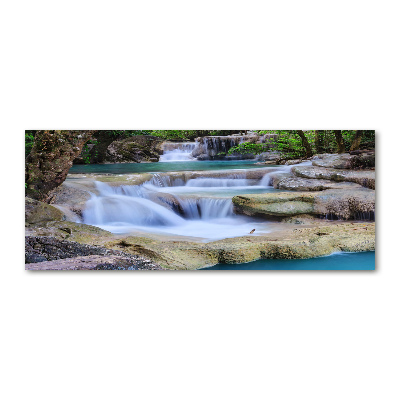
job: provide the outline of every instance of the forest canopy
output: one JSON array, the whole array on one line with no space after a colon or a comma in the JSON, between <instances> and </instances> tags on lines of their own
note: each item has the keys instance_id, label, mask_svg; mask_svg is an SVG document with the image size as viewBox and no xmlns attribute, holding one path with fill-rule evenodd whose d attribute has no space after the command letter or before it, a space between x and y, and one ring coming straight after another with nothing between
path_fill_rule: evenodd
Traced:
<instances>
[{"instance_id":1,"label":"forest canopy","mask_svg":"<svg viewBox=\"0 0 400 400\"><path fill-rule=\"evenodd\" d=\"M272 138L261 144L257 144L245 142L238 146L232 148L229 152L230 154L237 153L244 154L248 153L259 154L266 151L269 143L274 142L277 146L276 150L280 152L287 158L301 158L313 154L342 152L360 149L373 149L375 146L375 131L371 130L364 130L360 131L354 130L306 130L302 131L284 130L254 130L250 132L260 135L271 134L278 135L278 140ZM171 140L188 141L193 140L198 137L209 136L223 136L235 134L242 134L248 132L245 130L103 130L98 132L85 145L83 151L87 151L89 145L98 143L99 139L109 138L110 141L138 135L149 135L158 137L164 140ZM27 130L25 133L25 156L28 156L32 148L37 130ZM305 134L301 138L301 132ZM307 142L309 147L307 152Z\"/></svg>"}]
</instances>

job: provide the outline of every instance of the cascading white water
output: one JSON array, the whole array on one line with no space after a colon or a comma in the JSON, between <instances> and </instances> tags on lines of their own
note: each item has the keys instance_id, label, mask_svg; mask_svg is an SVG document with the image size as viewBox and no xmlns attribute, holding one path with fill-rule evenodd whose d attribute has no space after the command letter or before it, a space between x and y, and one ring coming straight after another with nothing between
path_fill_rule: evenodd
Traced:
<instances>
[{"instance_id":1,"label":"cascading white water","mask_svg":"<svg viewBox=\"0 0 400 400\"><path fill-rule=\"evenodd\" d=\"M277 170L275 170L272 172L266 173L263 177L260 182L260 185L266 187L272 187L272 179L274 175L280 173L284 173L289 172L292 167L293 166L286 166L286 165L281 167Z\"/></svg>"},{"instance_id":2,"label":"cascading white water","mask_svg":"<svg viewBox=\"0 0 400 400\"><path fill-rule=\"evenodd\" d=\"M208 220L220 218L225 218L233 216L233 207L231 199L202 198L177 198L185 216L190 219L197 219Z\"/></svg>"},{"instance_id":3,"label":"cascading white water","mask_svg":"<svg viewBox=\"0 0 400 400\"><path fill-rule=\"evenodd\" d=\"M266 187L272 187L271 181L272 182L273 175L280 173L289 173L293 166L294 165L284 165L275 170L272 172L267 172L263 177L260 182L260 185ZM308 166L312 165L312 161L305 161L303 162L295 165L298 166Z\"/></svg>"},{"instance_id":4,"label":"cascading white water","mask_svg":"<svg viewBox=\"0 0 400 400\"><path fill-rule=\"evenodd\" d=\"M165 235L175 235L212 240L246 235L255 228L255 235L269 231L271 223L240 215L233 214L232 196L248 193L264 193L275 189L270 189L270 183L272 175L278 173L289 172L293 166L286 165L267 173L260 179L264 170L250 174L251 179L246 179L250 172L232 171L227 174L218 173L217 177L207 177L201 176L187 180L187 176L194 176L189 174L154 174L151 180L141 185L113 187L101 182L96 182L98 195L92 195L83 213L83 222L100 227L114 233L132 233L139 234L147 232ZM311 165L310 161L297 165Z\"/></svg>"},{"instance_id":5,"label":"cascading white water","mask_svg":"<svg viewBox=\"0 0 400 400\"><path fill-rule=\"evenodd\" d=\"M153 184L158 182L155 176L155 181L138 186L130 186L112 187L98 181L96 184L99 195L95 195L89 200L83 213L84 223L97 226L115 233L126 233L134 231L145 231L155 233L170 234L202 238L211 240L246 235L256 227L258 232L266 231L265 224L245 216L234 215L231 197L225 198L173 195L173 188L184 188L188 185L175 186L163 187L166 183L170 184L179 183L170 180L158 181L159 187ZM210 178L209 185L219 184L222 189L228 181L235 181L235 179L226 179ZM166 189L170 189L166 196ZM238 182L242 184L246 182Z\"/></svg>"},{"instance_id":6,"label":"cascading white water","mask_svg":"<svg viewBox=\"0 0 400 400\"><path fill-rule=\"evenodd\" d=\"M185 142L181 143L168 143L164 145L163 155L160 156L160 162L166 162L187 161L194 161L197 159L191 155L193 151L198 144L198 143Z\"/></svg>"}]
</instances>

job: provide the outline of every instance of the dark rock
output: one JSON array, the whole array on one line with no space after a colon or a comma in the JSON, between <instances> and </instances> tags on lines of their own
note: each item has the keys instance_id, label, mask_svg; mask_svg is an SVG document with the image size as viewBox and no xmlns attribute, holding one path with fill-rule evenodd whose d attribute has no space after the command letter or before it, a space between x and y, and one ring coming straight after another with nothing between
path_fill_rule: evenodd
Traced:
<instances>
[{"instance_id":1,"label":"dark rock","mask_svg":"<svg viewBox=\"0 0 400 400\"><path fill-rule=\"evenodd\" d=\"M112 142L108 147L106 154L105 161L114 163L119 162L135 162L139 163L143 161L159 160L160 154L162 154L161 146L163 141L157 137L145 135L140 135L132 137Z\"/></svg>"},{"instance_id":2,"label":"dark rock","mask_svg":"<svg viewBox=\"0 0 400 400\"><path fill-rule=\"evenodd\" d=\"M138 263L132 256L105 256L93 255L91 256L82 256L52 261L39 262L34 264L27 264L24 269L31 270L160 270L164 269L153 263L151 261Z\"/></svg>"},{"instance_id":3,"label":"dark rock","mask_svg":"<svg viewBox=\"0 0 400 400\"><path fill-rule=\"evenodd\" d=\"M148 260L138 256L99 246L88 245L70 241L57 239L53 237L37 237L27 236L25 239L25 255L26 269L127 269L133 267L128 269L162 269L158 265ZM74 263L79 263L80 259L89 256L102 256L102 259L89 259L91 267L82 268L74 267ZM63 268L63 263L54 262L62 259L73 260ZM37 267L28 266L35 263L46 264ZM46 262L53 262L49 264Z\"/></svg>"}]
</instances>

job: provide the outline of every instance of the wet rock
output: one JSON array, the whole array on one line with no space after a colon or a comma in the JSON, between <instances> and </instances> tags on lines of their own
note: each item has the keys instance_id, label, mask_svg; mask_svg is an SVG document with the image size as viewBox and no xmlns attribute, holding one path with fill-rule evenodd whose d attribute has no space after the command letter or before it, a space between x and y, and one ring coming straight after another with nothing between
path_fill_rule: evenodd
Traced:
<instances>
[{"instance_id":1,"label":"wet rock","mask_svg":"<svg viewBox=\"0 0 400 400\"><path fill-rule=\"evenodd\" d=\"M301 178L318 179L330 180L338 182L353 182L365 187L372 189L375 189L375 171L365 170L356 171L352 170L340 170L332 168L327 168L312 166L294 166L291 170L294 175Z\"/></svg>"},{"instance_id":2,"label":"wet rock","mask_svg":"<svg viewBox=\"0 0 400 400\"><path fill-rule=\"evenodd\" d=\"M360 188L361 186L355 183L347 182L339 182L331 181L320 179L308 179L290 176L289 174L283 174L272 177L274 189L286 190L301 191L319 191L331 189L351 189Z\"/></svg>"},{"instance_id":3,"label":"wet rock","mask_svg":"<svg viewBox=\"0 0 400 400\"><path fill-rule=\"evenodd\" d=\"M293 193L287 192L259 194L235 196L232 200L235 208L236 213L252 216L262 216L266 218L277 217L283 218L303 214L310 214L335 219L347 220L349 219L374 220L375 204L375 191L364 188L353 188L351 189L331 189L320 192L301 192Z\"/></svg>"},{"instance_id":4,"label":"wet rock","mask_svg":"<svg viewBox=\"0 0 400 400\"><path fill-rule=\"evenodd\" d=\"M375 220L375 192L376 191L364 188L358 188L360 189L342 190L328 190L316 194L314 198L314 209L313 214L324 216L331 219L336 219L347 220L351 219L358 220Z\"/></svg>"},{"instance_id":5,"label":"wet rock","mask_svg":"<svg viewBox=\"0 0 400 400\"><path fill-rule=\"evenodd\" d=\"M51 194L50 199L50 204L51 204L63 211L69 221L70 220L76 222L75 219L82 217L82 213L85 207L86 203L91 197L90 193L86 190L78 189L74 187L68 185L68 183L64 183Z\"/></svg>"},{"instance_id":6,"label":"wet rock","mask_svg":"<svg viewBox=\"0 0 400 400\"><path fill-rule=\"evenodd\" d=\"M244 214L250 216L273 217L286 217L301 214L309 214L313 213L313 196L304 194L305 193L297 194L280 192L282 193L273 193L235 196L232 200L235 212L239 214ZM268 196L270 194L273 196Z\"/></svg>"},{"instance_id":7,"label":"wet rock","mask_svg":"<svg viewBox=\"0 0 400 400\"><path fill-rule=\"evenodd\" d=\"M35 224L42 223L50 221L61 221L65 219L64 215L61 211L54 207L46 203L26 197L25 200L25 222L28 224Z\"/></svg>"}]
</instances>

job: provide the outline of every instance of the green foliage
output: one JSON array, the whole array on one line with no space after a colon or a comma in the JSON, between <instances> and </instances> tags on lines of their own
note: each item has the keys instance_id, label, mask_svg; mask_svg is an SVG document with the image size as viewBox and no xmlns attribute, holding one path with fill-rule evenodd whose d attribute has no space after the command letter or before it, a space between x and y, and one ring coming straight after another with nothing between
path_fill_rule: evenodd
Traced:
<instances>
[{"instance_id":1,"label":"green foliage","mask_svg":"<svg viewBox=\"0 0 400 400\"><path fill-rule=\"evenodd\" d=\"M156 136L165 140L190 140L195 138L196 137L196 131L191 130L185 131L187 130L152 130L154 131L149 131L151 135Z\"/></svg>"},{"instance_id":2,"label":"green foliage","mask_svg":"<svg viewBox=\"0 0 400 400\"><path fill-rule=\"evenodd\" d=\"M295 159L304 157L306 153L299 136L295 132L297 131L288 131L281 130L277 131L257 131L258 135L271 134L278 134L278 139L268 137L264 143L252 143L246 142L242 143L237 146L230 149L229 154L239 153L242 154L247 154L251 153L257 155L262 153L268 151L272 144L274 151L279 152L283 158L290 159ZM313 131L305 131L305 134L309 142L314 139Z\"/></svg>"},{"instance_id":3,"label":"green foliage","mask_svg":"<svg viewBox=\"0 0 400 400\"><path fill-rule=\"evenodd\" d=\"M300 136L294 130L259 130L254 132L260 135L271 134L278 134L278 140L271 138L264 143L253 143L245 142L229 150L228 154L260 154L268 150L273 145L274 150L279 152L284 159L295 159L305 157L306 152ZM107 130L102 132L110 136L112 140L115 140L138 135L150 135L158 137L164 140L171 140L180 141L193 140L197 137L206 136L224 136L245 131L221 130ZM334 130L326 130L320 131L310 130L308 131L303 131L312 150L313 154L322 153L334 153L338 151ZM85 163L90 163L90 160L97 157L96 150L99 143L97 139L92 139L83 147L82 156ZM362 149L375 147L375 131L369 130L363 130L360 148ZM345 147L345 151L349 151L356 134L356 130L342 130L341 133ZM29 155L34 143L36 131L32 130L25 130L25 156ZM91 154L91 148L94 144L94 154ZM226 155L219 152L219 156ZM35 145L40 146L40 142Z\"/></svg>"},{"instance_id":4,"label":"green foliage","mask_svg":"<svg viewBox=\"0 0 400 400\"><path fill-rule=\"evenodd\" d=\"M25 133L25 157L27 157L31 151L34 141L36 131L30 130L26 130Z\"/></svg>"},{"instance_id":5,"label":"green foliage","mask_svg":"<svg viewBox=\"0 0 400 400\"><path fill-rule=\"evenodd\" d=\"M269 150L269 145L273 145L274 151L279 152L284 159L297 159L306 157L306 151L299 135L294 130L260 130L255 132L261 135L270 134L274 134L278 135L278 140L271 138L266 140L264 144L254 144L246 142L230 149L229 154L239 153L240 154L246 154L251 153L256 155ZM313 154L322 153L334 153L338 151L334 130L327 130L319 131L319 137L314 130L309 130L303 131L307 140L311 147ZM375 131L369 130L362 131L362 138L360 148L375 148ZM349 151L356 134L356 130L341 130L345 147L345 151ZM319 143L316 142L319 138Z\"/></svg>"},{"instance_id":6,"label":"green foliage","mask_svg":"<svg viewBox=\"0 0 400 400\"><path fill-rule=\"evenodd\" d=\"M244 142L236 146L229 149L228 154L233 154L237 153L242 154L256 154L254 155L260 154L268 150L268 148L266 144L253 143L248 142Z\"/></svg>"},{"instance_id":7,"label":"green foliage","mask_svg":"<svg viewBox=\"0 0 400 400\"><path fill-rule=\"evenodd\" d=\"M91 149L93 146L90 145L92 145L96 146L98 144L98 140L96 139L91 139L85 144L82 150L81 156L84 161L85 164L90 164L91 162L92 155L91 154ZM98 153L96 149L96 147L94 147L95 150L94 155L92 156L97 157Z\"/></svg>"}]
</instances>

